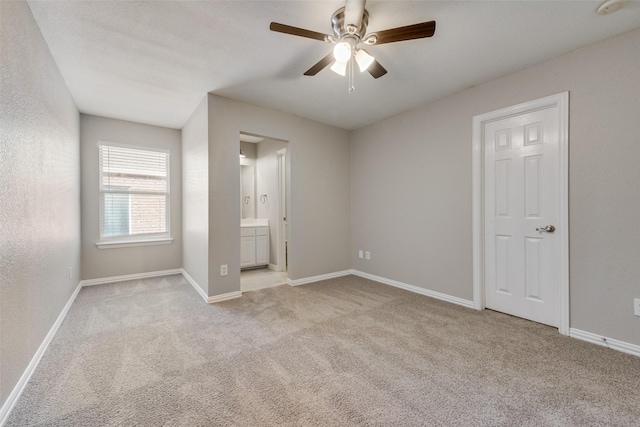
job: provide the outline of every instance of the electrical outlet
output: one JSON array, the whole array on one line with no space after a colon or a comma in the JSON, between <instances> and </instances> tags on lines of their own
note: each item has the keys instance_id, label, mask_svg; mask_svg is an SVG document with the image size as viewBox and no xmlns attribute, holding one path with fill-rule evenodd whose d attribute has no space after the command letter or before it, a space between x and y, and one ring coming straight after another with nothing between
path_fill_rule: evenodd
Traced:
<instances>
[{"instance_id":1,"label":"electrical outlet","mask_svg":"<svg viewBox=\"0 0 640 427\"><path fill-rule=\"evenodd\" d=\"M640 298L635 298L634 301L634 315L636 316L640 316Z\"/></svg>"},{"instance_id":2,"label":"electrical outlet","mask_svg":"<svg viewBox=\"0 0 640 427\"><path fill-rule=\"evenodd\" d=\"M358 253L359 258L362 259L363 259L363 250L359 250Z\"/></svg>"},{"instance_id":3,"label":"electrical outlet","mask_svg":"<svg viewBox=\"0 0 640 427\"><path fill-rule=\"evenodd\" d=\"M225 264L220 266L220 275L223 276L227 276L228 274L228 265Z\"/></svg>"},{"instance_id":4,"label":"electrical outlet","mask_svg":"<svg viewBox=\"0 0 640 427\"><path fill-rule=\"evenodd\" d=\"M366 250L365 255L366 260L370 260L371 256L370 252L368 250L367 252Z\"/></svg>"}]
</instances>

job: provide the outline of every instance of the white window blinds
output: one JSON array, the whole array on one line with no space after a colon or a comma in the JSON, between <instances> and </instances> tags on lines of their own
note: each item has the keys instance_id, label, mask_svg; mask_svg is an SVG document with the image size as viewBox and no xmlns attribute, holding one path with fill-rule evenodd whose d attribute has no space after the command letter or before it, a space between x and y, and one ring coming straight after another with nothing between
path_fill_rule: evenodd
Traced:
<instances>
[{"instance_id":1,"label":"white window blinds","mask_svg":"<svg viewBox=\"0 0 640 427\"><path fill-rule=\"evenodd\" d=\"M144 237L164 237L169 235L169 152L110 145L99 145L100 192L101 228L100 232L101 240L128 238L133 236Z\"/></svg>"}]
</instances>

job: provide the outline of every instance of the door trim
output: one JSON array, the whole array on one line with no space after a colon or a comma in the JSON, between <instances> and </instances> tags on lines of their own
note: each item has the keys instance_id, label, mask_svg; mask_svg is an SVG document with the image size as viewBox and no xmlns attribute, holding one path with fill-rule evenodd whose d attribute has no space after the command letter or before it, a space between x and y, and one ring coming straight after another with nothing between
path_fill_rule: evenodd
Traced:
<instances>
[{"instance_id":1,"label":"door trim","mask_svg":"<svg viewBox=\"0 0 640 427\"><path fill-rule=\"evenodd\" d=\"M569 91L557 94L509 107L479 115L473 117L472 160L472 219L473 241L473 296L474 308L482 311L485 307L484 259L484 234L483 230L484 218L483 214L484 202L483 180L484 174L484 143L483 136L485 123L518 115L535 110L558 107L559 131L559 219L559 226L556 233L559 237L560 251L559 270L556 274L560 288L560 319L559 332L564 335L568 335L570 326L569 297L569 264L568 175L569 161L568 157L569 127Z\"/></svg>"},{"instance_id":2,"label":"door trim","mask_svg":"<svg viewBox=\"0 0 640 427\"><path fill-rule=\"evenodd\" d=\"M285 239L286 231L284 223L284 219L285 213L288 213L286 208L287 200L286 169L287 147L277 150L278 172L278 204L277 213L278 217L277 228L277 234L276 257L277 258L276 271L287 271L286 254L286 248Z\"/></svg>"}]
</instances>

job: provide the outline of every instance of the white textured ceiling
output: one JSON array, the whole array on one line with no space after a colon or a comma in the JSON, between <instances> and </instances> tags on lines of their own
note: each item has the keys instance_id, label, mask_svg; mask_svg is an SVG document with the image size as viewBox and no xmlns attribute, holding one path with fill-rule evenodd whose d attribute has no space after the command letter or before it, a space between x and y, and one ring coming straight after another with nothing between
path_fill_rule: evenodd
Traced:
<instances>
[{"instance_id":1,"label":"white textured ceiling","mask_svg":"<svg viewBox=\"0 0 640 427\"><path fill-rule=\"evenodd\" d=\"M369 32L431 20L437 20L436 34L432 38L373 46L367 48L389 72L376 81L367 73L356 75L356 91L348 94L346 78L338 76L327 68L314 77L305 77L302 73L328 53L333 46L322 42L268 31L272 21L331 34L330 19L334 11L345 4L341 1L78 1L59 2L30 0L29 5L80 111L85 113L181 129L207 92L290 113L346 129L353 129L425 104L489 80L530 66L585 45L640 27L640 1L631 1L623 10L608 16L598 16L595 12L600 2L586 1L369 1L366 7L370 14Z\"/></svg>"}]
</instances>

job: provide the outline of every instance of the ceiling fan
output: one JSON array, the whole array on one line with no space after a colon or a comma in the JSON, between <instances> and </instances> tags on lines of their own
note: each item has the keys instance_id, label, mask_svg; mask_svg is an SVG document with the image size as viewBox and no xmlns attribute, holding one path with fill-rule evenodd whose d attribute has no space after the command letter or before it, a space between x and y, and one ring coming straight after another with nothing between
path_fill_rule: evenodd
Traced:
<instances>
[{"instance_id":1,"label":"ceiling fan","mask_svg":"<svg viewBox=\"0 0 640 427\"><path fill-rule=\"evenodd\" d=\"M303 74L307 76L313 76L333 62L331 69L342 76L346 75L348 66L353 70L352 59L357 63L361 72L367 71L376 79L386 74L387 70L372 56L365 49L358 47L361 42L367 45L378 45L382 44L429 37L435 34L436 21L431 21L370 33L366 33L369 18L369 14L365 7L366 0L346 0L345 6L337 10L333 15L331 19L334 34L330 35L274 22L270 23L270 30L278 32L318 40L335 44L333 51L323 58Z\"/></svg>"}]
</instances>

